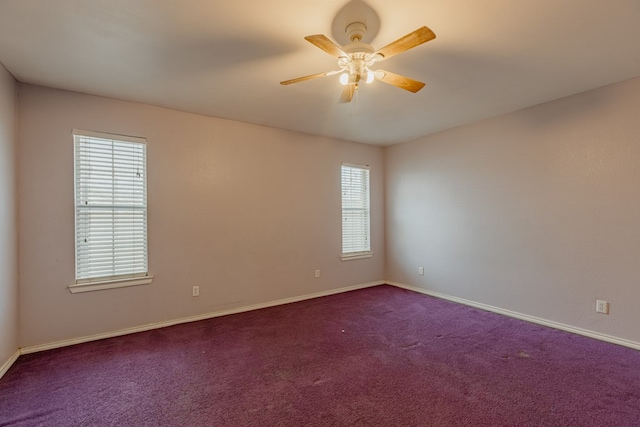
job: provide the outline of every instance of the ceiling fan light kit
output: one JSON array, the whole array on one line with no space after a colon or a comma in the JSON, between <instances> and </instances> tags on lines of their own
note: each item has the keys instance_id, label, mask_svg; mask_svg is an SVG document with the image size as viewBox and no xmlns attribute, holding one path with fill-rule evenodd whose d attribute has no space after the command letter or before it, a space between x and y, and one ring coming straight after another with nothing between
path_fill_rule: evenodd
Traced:
<instances>
[{"instance_id":1,"label":"ceiling fan light kit","mask_svg":"<svg viewBox=\"0 0 640 427\"><path fill-rule=\"evenodd\" d=\"M367 27L363 22L352 22L346 26L345 33L350 43L341 47L324 35L320 34L305 37L306 40L337 59L338 70L315 74L282 81L282 86L331 75L340 74L339 81L345 87L339 99L339 103L347 103L351 101L355 92L362 81L370 83L375 79L413 93L419 92L425 84L419 81L383 70L372 70L371 68L374 64L434 39L435 35L428 27L424 26L377 50L370 45L362 41L366 33Z\"/></svg>"}]
</instances>

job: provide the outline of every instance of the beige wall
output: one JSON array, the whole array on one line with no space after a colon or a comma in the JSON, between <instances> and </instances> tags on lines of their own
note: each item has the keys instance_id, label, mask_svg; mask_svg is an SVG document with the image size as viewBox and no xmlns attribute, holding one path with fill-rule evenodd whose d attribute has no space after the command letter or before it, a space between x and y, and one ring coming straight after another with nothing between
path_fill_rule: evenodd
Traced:
<instances>
[{"instance_id":1,"label":"beige wall","mask_svg":"<svg viewBox=\"0 0 640 427\"><path fill-rule=\"evenodd\" d=\"M383 188L383 148L312 136L137 104L34 86L19 85L20 270L21 308L21 346L31 346L207 313L377 281L384 279ZM149 266L155 280L149 285L71 295L66 288L74 279L73 145L71 135L72 128L139 136L148 138ZM340 166L342 162L371 164L372 194L372 259L341 262ZM200 297L191 297L191 286L200 285ZM321 269L321 278L314 278L314 269Z\"/></svg>"},{"instance_id":2,"label":"beige wall","mask_svg":"<svg viewBox=\"0 0 640 427\"><path fill-rule=\"evenodd\" d=\"M137 104L28 85L19 85L19 134L20 346L31 346L340 288L384 279L638 342L640 254L640 150L639 137L640 82L638 78L384 149L201 116ZM73 128L142 136L149 139L149 233L150 271L157 277L151 285L71 295L65 286L73 281ZM340 262L339 167L342 161L372 165L373 259ZM8 269L1 287L4 315L10 320L17 315L15 277L15 244L9 232L0 244ZM0 197L13 204L13 138L0 136L0 160L9 166L0 168ZM7 329L2 318L0 357L15 350L16 321ZM8 75L2 87L2 119L13 116L12 81ZM611 301L609 317L593 312L596 297ZM0 227L13 227L13 209L3 211ZM190 297L192 285L201 286L201 297ZM418 266L425 266L425 276L418 276ZM315 269L322 270L319 280L312 276Z\"/></svg>"},{"instance_id":3,"label":"beige wall","mask_svg":"<svg viewBox=\"0 0 640 427\"><path fill-rule=\"evenodd\" d=\"M16 134L16 81L0 63L0 369L18 349L18 284L17 261L17 238L16 231L17 227L16 208L16 164L15 160Z\"/></svg>"},{"instance_id":4,"label":"beige wall","mask_svg":"<svg viewBox=\"0 0 640 427\"><path fill-rule=\"evenodd\" d=\"M387 279L441 293L633 341L640 342L640 161L640 77L594 90L388 148L385 153L386 171L386 191ZM595 313L595 298L611 301L611 314L607 316ZM418 276L418 266L425 266L425 276Z\"/></svg>"}]
</instances>

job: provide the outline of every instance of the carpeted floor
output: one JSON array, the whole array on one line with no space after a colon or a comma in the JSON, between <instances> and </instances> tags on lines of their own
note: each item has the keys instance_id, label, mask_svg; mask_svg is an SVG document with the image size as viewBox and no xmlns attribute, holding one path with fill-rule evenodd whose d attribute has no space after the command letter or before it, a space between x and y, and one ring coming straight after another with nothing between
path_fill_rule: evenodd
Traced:
<instances>
[{"instance_id":1,"label":"carpeted floor","mask_svg":"<svg viewBox=\"0 0 640 427\"><path fill-rule=\"evenodd\" d=\"M22 356L0 381L0 426L617 426L640 426L640 352L490 313L389 286L381 286L301 302Z\"/></svg>"}]
</instances>

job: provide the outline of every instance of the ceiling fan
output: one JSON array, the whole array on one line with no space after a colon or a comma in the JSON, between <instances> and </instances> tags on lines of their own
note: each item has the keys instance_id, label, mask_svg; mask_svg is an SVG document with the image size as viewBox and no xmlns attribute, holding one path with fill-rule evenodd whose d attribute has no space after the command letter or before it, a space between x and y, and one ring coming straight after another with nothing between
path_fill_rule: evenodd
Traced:
<instances>
[{"instance_id":1,"label":"ceiling fan","mask_svg":"<svg viewBox=\"0 0 640 427\"><path fill-rule=\"evenodd\" d=\"M345 86L339 99L339 103L347 103L351 101L359 85L363 81L369 84L375 79L411 92L415 93L422 89L425 84L419 81L384 70L371 70L374 63L385 60L393 56L429 41L436 37L432 30L424 26L377 50L370 45L362 42L366 29L366 24L359 22L353 22L346 27L346 33L350 43L343 47L339 46L327 37L321 34L308 36L304 38L314 45L337 59L339 70L330 71L296 78L280 82L283 85L287 85L313 79L342 73L339 81Z\"/></svg>"}]
</instances>

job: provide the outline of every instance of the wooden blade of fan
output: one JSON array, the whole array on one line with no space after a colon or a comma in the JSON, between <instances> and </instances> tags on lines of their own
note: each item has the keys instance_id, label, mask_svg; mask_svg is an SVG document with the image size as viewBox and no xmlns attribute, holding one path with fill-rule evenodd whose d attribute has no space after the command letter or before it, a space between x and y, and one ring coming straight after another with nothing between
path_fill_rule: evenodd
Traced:
<instances>
[{"instance_id":1,"label":"wooden blade of fan","mask_svg":"<svg viewBox=\"0 0 640 427\"><path fill-rule=\"evenodd\" d=\"M300 82L314 79L327 76L333 75L338 73L342 71L343 70L334 70L336 71L332 71L310 75L296 78L280 82L281 85L287 85Z\"/></svg>"},{"instance_id":2,"label":"wooden blade of fan","mask_svg":"<svg viewBox=\"0 0 640 427\"><path fill-rule=\"evenodd\" d=\"M378 57L381 60L387 59L397 54L408 50L433 39L436 37L432 30L425 26L424 26L416 30L389 44L375 52L374 57Z\"/></svg>"},{"instance_id":3,"label":"wooden blade of fan","mask_svg":"<svg viewBox=\"0 0 640 427\"><path fill-rule=\"evenodd\" d=\"M424 83L410 78L386 71L382 70L376 70L374 73L376 79L383 82L397 87L406 90L410 92L415 93L422 89L425 85Z\"/></svg>"},{"instance_id":4,"label":"wooden blade of fan","mask_svg":"<svg viewBox=\"0 0 640 427\"><path fill-rule=\"evenodd\" d=\"M321 34L304 37L305 39L317 47L321 49L327 53L337 58L341 57L345 57L348 55L341 48L327 37Z\"/></svg>"},{"instance_id":5,"label":"wooden blade of fan","mask_svg":"<svg viewBox=\"0 0 640 427\"><path fill-rule=\"evenodd\" d=\"M356 88L356 84L354 83L348 83L344 88L342 92L338 102L341 103L350 103L354 95Z\"/></svg>"}]
</instances>

